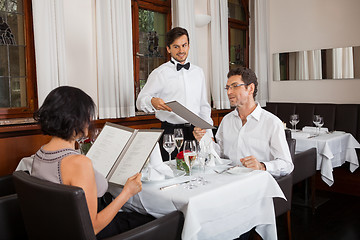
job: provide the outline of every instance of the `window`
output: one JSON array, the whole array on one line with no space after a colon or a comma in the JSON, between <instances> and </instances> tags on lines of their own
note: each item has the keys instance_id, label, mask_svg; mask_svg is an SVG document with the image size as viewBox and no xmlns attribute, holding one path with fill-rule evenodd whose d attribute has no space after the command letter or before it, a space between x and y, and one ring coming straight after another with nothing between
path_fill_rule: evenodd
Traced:
<instances>
[{"instance_id":1,"label":"window","mask_svg":"<svg viewBox=\"0 0 360 240\"><path fill-rule=\"evenodd\" d=\"M229 33L229 55L230 69L239 67L240 66L249 66L249 21L248 0L228 0L228 13L229 21L228 19Z\"/></svg>"},{"instance_id":2,"label":"window","mask_svg":"<svg viewBox=\"0 0 360 240\"><path fill-rule=\"evenodd\" d=\"M162 0L164 1L156 0L151 1L139 0L133 0L132 5L133 31L133 36L134 50L133 48L134 73L135 99L136 99L140 91L145 84L148 77L152 70L169 60L169 57L166 50L165 37L166 32L170 30L171 24L171 15L170 0Z\"/></svg>"},{"instance_id":3,"label":"window","mask_svg":"<svg viewBox=\"0 0 360 240\"><path fill-rule=\"evenodd\" d=\"M0 0L0 119L8 118L27 117L31 117L33 112L37 107L35 71L35 61L32 24L31 0Z\"/></svg>"}]
</instances>

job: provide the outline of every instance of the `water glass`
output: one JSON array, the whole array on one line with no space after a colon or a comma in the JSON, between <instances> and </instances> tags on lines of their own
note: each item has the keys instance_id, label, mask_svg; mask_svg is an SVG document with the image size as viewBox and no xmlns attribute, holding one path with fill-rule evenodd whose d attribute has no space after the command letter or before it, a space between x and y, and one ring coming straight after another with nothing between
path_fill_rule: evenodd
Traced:
<instances>
[{"instance_id":1,"label":"water glass","mask_svg":"<svg viewBox=\"0 0 360 240\"><path fill-rule=\"evenodd\" d=\"M192 168L195 162L197 156L196 149L196 141L192 140L186 140L184 143L183 150L185 163L188 165L189 169L189 173L190 179L192 176ZM190 182L187 187L188 189L192 189L196 187L193 183L192 179L191 178Z\"/></svg>"},{"instance_id":2,"label":"water glass","mask_svg":"<svg viewBox=\"0 0 360 240\"><path fill-rule=\"evenodd\" d=\"M175 144L174 135L172 134L164 134L163 139L163 147L169 154L169 162L171 159L171 154L174 150L175 148Z\"/></svg>"}]
</instances>

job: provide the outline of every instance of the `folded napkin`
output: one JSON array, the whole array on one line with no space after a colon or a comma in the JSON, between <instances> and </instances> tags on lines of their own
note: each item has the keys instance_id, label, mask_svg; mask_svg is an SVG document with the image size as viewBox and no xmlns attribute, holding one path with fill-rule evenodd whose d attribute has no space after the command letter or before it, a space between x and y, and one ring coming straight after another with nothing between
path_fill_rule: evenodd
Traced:
<instances>
[{"instance_id":1,"label":"folded napkin","mask_svg":"<svg viewBox=\"0 0 360 240\"><path fill-rule=\"evenodd\" d=\"M159 144L157 143L152 152L149 158L149 161L147 166L143 173L144 173L145 176L147 173L147 179L150 181L154 181L163 180L167 177L174 177L174 174L172 169L166 164L162 161L162 159Z\"/></svg>"},{"instance_id":2,"label":"folded napkin","mask_svg":"<svg viewBox=\"0 0 360 240\"><path fill-rule=\"evenodd\" d=\"M297 139L303 139L308 138L312 135L308 132L295 132L295 131L291 133L292 137L292 138Z\"/></svg>"},{"instance_id":3,"label":"folded napkin","mask_svg":"<svg viewBox=\"0 0 360 240\"><path fill-rule=\"evenodd\" d=\"M199 143L201 151L205 151L209 156L209 159L207 163L208 166L213 166L217 165L224 164L224 162L219 156L215 150L214 147L214 142L211 137L211 133L207 132L206 133L202 138Z\"/></svg>"},{"instance_id":4,"label":"folded napkin","mask_svg":"<svg viewBox=\"0 0 360 240\"><path fill-rule=\"evenodd\" d=\"M306 127L303 127L302 131L308 133L313 134L318 133L318 128L316 127L304 126ZM328 128L321 128L320 130L320 134L326 133L328 132Z\"/></svg>"}]
</instances>

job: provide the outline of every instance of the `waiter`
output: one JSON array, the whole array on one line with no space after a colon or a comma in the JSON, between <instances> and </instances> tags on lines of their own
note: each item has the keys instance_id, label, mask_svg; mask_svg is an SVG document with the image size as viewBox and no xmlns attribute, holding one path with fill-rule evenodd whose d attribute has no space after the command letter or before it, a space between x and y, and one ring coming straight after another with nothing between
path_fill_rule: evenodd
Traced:
<instances>
[{"instance_id":1,"label":"waiter","mask_svg":"<svg viewBox=\"0 0 360 240\"><path fill-rule=\"evenodd\" d=\"M184 133L184 140L190 140L194 139L192 132L194 127L185 120L174 113L165 103L171 101L177 101L212 125L211 112L211 108L207 100L207 96L204 73L201 68L187 61L188 52L190 47L189 42L189 36L187 30L179 27L175 27L166 33L166 49L171 56L171 60L163 64L151 72L145 85L138 96L136 104L138 109L148 113L155 112L156 117L162 122L161 126L165 134L172 134L175 128L182 128ZM177 154L174 150L172 159Z\"/></svg>"}]
</instances>

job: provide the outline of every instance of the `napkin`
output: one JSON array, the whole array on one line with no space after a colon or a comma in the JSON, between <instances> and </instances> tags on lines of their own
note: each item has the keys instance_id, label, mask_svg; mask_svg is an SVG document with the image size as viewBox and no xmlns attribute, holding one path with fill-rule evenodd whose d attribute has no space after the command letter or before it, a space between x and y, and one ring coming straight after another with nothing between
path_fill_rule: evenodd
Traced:
<instances>
[{"instance_id":1,"label":"napkin","mask_svg":"<svg viewBox=\"0 0 360 240\"><path fill-rule=\"evenodd\" d=\"M208 166L212 166L224 164L224 162L219 156L215 150L214 147L214 141L213 141L209 132L206 132L206 133L202 138L199 143L201 151L207 151L205 152L209 155L209 159L207 163Z\"/></svg>"},{"instance_id":2,"label":"napkin","mask_svg":"<svg viewBox=\"0 0 360 240\"><path fill-rule=\"evenodd\" d=\"M152 152L149 158L149 160L145 173L147 172L147 176L148 180L153 181L163 180L167 177L174 177L174 174L172 169L166 164L162 161L162 159L159 144L157 143Z\"/></svg>"},{"instance_id":3,"label":"napkin","mask_svg":"<svg viewBox=\"0 0 360 240\"><path fill-rule=\"evenodd\" d=\"M292 138L297 139L303 139L308 138L312 135L308 132L293 132L291 133L292 137Z\"/></svg>"},{"instance_id":4,"label":"napkin","mask_svg":"<svg viewBox=\"0 0 360 240\"><path fill-rule=\"evenodd\" d=\"M312 134L318 133L318 128L316 127L304 126L306 127L303 127L302 131L305 132ZM328 132L328 128L321 128L320 130L320 134L326 133Z\"/></svg>"}]
</instances>

